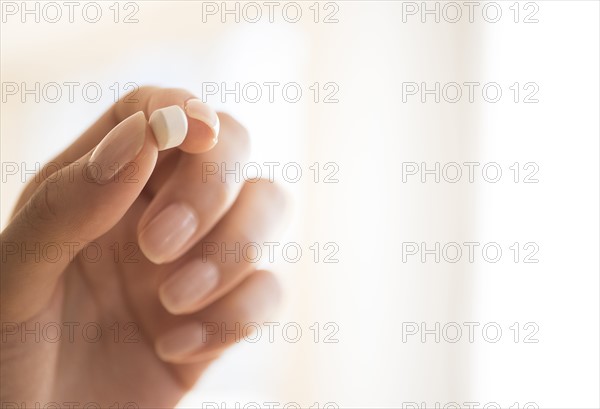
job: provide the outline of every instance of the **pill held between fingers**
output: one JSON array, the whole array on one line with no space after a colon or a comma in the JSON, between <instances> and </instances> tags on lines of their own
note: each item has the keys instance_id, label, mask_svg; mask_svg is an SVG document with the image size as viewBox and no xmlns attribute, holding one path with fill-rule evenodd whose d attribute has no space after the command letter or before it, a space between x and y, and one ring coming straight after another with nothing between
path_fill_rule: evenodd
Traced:
<instances>
[{"instance_id":1,"label":"pill held between fingers","mask_svg":"<svg viewBox=\"0 0 600 409\"><path fill-rule=\"evenodd\" d=\"M149 124L153 131L156 138L159 150L164 150L178 146L184 141L188 128L188 124L186 115L183 109L176 105L167 107L156 110L152 113L149 120Z\"/></svg>"}]
</instances>

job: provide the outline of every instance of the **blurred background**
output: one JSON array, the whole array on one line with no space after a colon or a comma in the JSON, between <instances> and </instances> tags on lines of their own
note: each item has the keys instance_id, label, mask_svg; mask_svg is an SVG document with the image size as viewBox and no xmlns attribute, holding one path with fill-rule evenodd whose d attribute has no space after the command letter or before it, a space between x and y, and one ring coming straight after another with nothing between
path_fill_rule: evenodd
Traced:
<instances>
[{"instance_id":1,"label":"blurred background","mask_svg":"<svg viewBox=\"0 0 600 409\"><path fill-rule=\"evenodd\" d=\"M75 2L17 2L2 1L1 52L1 156L2 166L1 219L4 226L29 174L66 147L118 98L142 85L187 88L212 105L235 116L250 130L253 146L251 161L267 176L268 162L277 162L273 177L295 197L294 220L275 251L274 267L286 291L284 306L255 342L241 342L211 368L180 407L256 407L274 402L309 407L468 407L555 408L598 408L599 388L599 3L595 1L402 2L390 1L209 2L193 1ZM17 175L10 164L21 164Z\"/></svg>"}]
</instances>

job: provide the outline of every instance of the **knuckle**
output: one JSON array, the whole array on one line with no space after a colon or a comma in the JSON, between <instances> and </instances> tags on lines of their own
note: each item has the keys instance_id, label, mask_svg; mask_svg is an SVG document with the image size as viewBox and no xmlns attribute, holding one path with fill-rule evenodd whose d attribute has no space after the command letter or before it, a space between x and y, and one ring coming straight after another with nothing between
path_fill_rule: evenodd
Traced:
<instances>
[{"instance_id":1,"label":"knuckle","mask_svg":"<svg viewBox=\"0 0 600 409\"><path fill-rule=\"evenodd\" d=\"M246 183L240 195L240 202L244 204L244 214L253 214L253 225L257 232L246 231L247 236L252 237L256 235L263 236L267 239L275 239L289 223L291 219L291 201L289 196L286 191L277 184L271 182L266 179L259 179L254 183Z\"/></svg>"},{"instance_id":2,"label":"knuckle","mask_svg":"<svg viewBox=\"0 0 600 409\"><path fill-rule=\"evenodd\" d=\"M236 315L242 320L248 322L264 319L280 304L282 297L282 291L281 284L274 274L268 271L262 270L250 272L248 277L241 285L247 296L238 298L232 301L229 307L231 311L236 311Z\"/></svg>"},{"instance_id":3,"label":"knuckle","mask_svg":"<svg viewBox=\"0 0 600 409\"><path fill-rule=\"evenodd\" d=\"M53 181L57 174L60 178L60 173L63 166L59 163L58 158L57 158L45 164L43 168L36 173L26 184L17 202L17 204L13 212L13 216L30 200L42 183L48 179ZM67 155L72 146L71 146L66 149Z\"/></svg>"},{"instance_id":4,"label":"knuckle","mask_svg":"<svg viewBox=\"0 0 600 409\"><path fill-rule=\"evenodd\" d=\"M44 181L37 189L23 208L21 215L21 219L31 228L35 230L43 230L45 225L58 218L60 214L61 187L59 183Z\"/></svg>"},{"instance_id":5,"label":"knuckle","mask_svg":"<svg viewBox=\"0 0 600 409\"><path fill-rule=\"evenodd\" d=\"M254 274L259 285L266 289L265 293L271 295L272 300L276 305L280 303L283 297L283 288L281 283L274 273L266 270L257 270Z\"/></svg>"},{"instance_id":6,"label":"knuckle","mask_svg":"<svg viewBox=\"0 0 600 409\"><path fill-rule=\"evenodd\" d=\"M38 219L44 221L54 220L59 214L59 202L61 195L59 183L50 182L46 181L39 186L37 192L32 197L28 206L30 213Z\"/></svg>"},{"instance_id":7,"label":"knuckle","mask_svg":"<svg viewBox=\"0 0 600 409\"><path fill-rule=\"evenodd\" d=\"M290 199L288 194L279 184L263 178L250 181L245 185L244 189L248 191L248 193L259 198L261 202L266 201L270 203L275 207L281 209L287 209L290 204Z\"/></svg>"},{"instance_id":8,"label":"knuckle","mask_svg":"<svg viewBox=\"0 0 600 409\"><path fill-rule=\"evenodd\" d=\"M181 103L186 99L188 99L192 94L187 90L183 88L164 88L159 91L160 96L166 100Z\"/></svg>"},{"instance_id":9,"label":"knuckle","mask_svg":"<svg viewBox=\"0 0 600 409\"><path fill-rule=\"evenodd\" d=\"M149 115L155 110L161 108L172 105L183 105L184 101L190 97L190 92L181 88L154 88L150 87L146 92L148 92L147 105L146 103L145 109Z\"/></svg>"},{"instance_id":10,"label":"knuckle","mask_svg":"<svg viewBox=\"0 0 600 409\"><path fill-rule=\"evenodd\" d=\"M218 113L220 124L220 137L226 138L231 143L233 148L237 150L244 158L244 159L248 157L251 149L251 143L248 130L229 114L220 112Z\"/></svg>"},{"instance_id":11,"label":"knuckle","mask_svg":"<svg viewBox=\"0 0 600 409\"><path fill-rule=\"evenodd\" d=\"M232 202L233 198L232 186L227 183L217 183L213 189L211 189L212 196L212 201L213 205L219 208L226 208Z\"/></svg>"}]
</instances>

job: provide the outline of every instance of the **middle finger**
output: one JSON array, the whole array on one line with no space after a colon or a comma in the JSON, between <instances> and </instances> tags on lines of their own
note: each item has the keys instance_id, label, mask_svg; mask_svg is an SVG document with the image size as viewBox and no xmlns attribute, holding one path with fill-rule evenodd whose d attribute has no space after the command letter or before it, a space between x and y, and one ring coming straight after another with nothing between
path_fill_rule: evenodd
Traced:
<instances>
[{"instance_id":1,"label":"middle finger","mask_svg":"<svg viewBox=\"0 0 600 409\"><path fill-rule=\"evenodd\" d=\"M201 154L181 153L171 175L163 175L164 182L143 214L138 225L138 239L140 247L147 258L156 264L168 263L177 259L187 251L216 224L229 208L239 193L243 181L237 169L241 169L249 157L249 138L245 129L231 117L225 114L219 114L221 126L219 143L211 151ZM232 171L236 174L227 173Z\"/></svg>"}]
</instances>

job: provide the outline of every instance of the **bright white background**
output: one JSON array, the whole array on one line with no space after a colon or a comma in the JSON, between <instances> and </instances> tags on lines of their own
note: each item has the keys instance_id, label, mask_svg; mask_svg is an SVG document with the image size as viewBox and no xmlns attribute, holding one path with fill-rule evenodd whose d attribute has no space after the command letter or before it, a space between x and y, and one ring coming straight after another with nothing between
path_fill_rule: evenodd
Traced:
<instances>
[{"instance_id":1,"label":"bright white background","mask_svg":"<svg viewBox=\"0 0 600 409\"><path fill-rule=\"evenodd\" d=\"M101 3L105 17L93 25L75 14L75 22L36 23L33 17L3 15L1 47L2 104L1 108L2 216L3 227L23 184L19 176L5 174L5 163L43 163L70 144L113 101L112 83L185 87L202 96L203 83L295 82L303 86L303 98L293 105L277 94L275 103L221 100L217 94L206 101L236 116L252 132L253 161L298 162L305 173L298 184L279 180L295 197L295 217L282 242L297 241L305 251L299 263L286 262L279 253L276 269L286 289L285 305L274 321L299 323L304 333L297 344L284 341L280 330L271 344L265 334L258 343L241 343L213 366L182 406L198 407L203 402L296 402L305 407L334 401L339 407L399 407L409 401L432 407L457 402L497 403L503 407L532 402L543 408L599 408L599 157L599 6L597 1L551 1L519 2L519 22L514 23L514 2L497 2L503 17L495 24L482 17L483 1L469 23L468 10L460 1L463 17L455 24L431 15L407 15L407 1L337 1L336 23L314 23L313 2L301 2L303 18L296 24L286 22L279 7L271 24L265 14L257 24L209 15L204 23L202 1L138 1L137 24L113 23L109 3ZM485 102L478 87L473 104L468 102L465 87L460 103L421 101L419 94L402 101L403 83L498 82L504 94L498 103ZM404 242L429 243L498 242L504 252L497 264L484 261L479 246L472 264L465 254L457 264L412 256L402 263ZM64 96L58 103L6 94L6 83L29 83L98 82L104 94L100 101L90 104L77 92L72 103ZM435 182L430 174L422 184L418 175L402 181L403 163L480 162L474 182ZM466 328L459 343L415 335L402 342L405 322L426 323L428 329L451 322L478 322L474 343L469 343ZM313 183L310 165L336 163L338 184ZM338 263L313 262L309 245L336 242ZM309 85L336 82L338 103L315 103ZM337 324L336 343L314 342L310 325ZM482 164L496 161L504 172L498 183L487 183L481 176ZM495 323L504 330L499 342L485 342L480 329L487 323ZM537 83L537 103L524 104L523 83ZM523 263L527 241L538 245L537 263ZM537 164L537 183L523 184L528 161ZM534 343L524 343L529 321L539 328ZM517 81L522 89L516 104L510 87ZM510 246L517 241L522 248L516 264ZM517 162L522 170L517 184L510 166ZM515 344L511 327L516 321L521 329ZM334 9L322 2L320 19ZM526 16L535 10L536 23L523 23Z\"/></svg>"}]
</instances>

